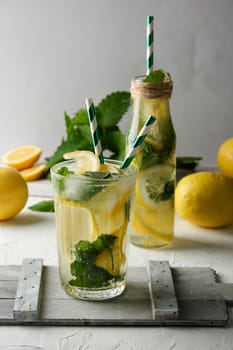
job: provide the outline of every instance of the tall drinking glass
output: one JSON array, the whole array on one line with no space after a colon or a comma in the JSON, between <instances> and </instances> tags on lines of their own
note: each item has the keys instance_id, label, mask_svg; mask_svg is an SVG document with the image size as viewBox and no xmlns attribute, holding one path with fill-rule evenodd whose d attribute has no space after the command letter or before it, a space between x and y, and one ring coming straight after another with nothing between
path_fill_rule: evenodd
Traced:
<instances>
[{"instance_id":1,"label":"tall drinking glass","mask_svg":"<svg viewBox=\"0 0 233 350\"><path fill-rule=\"evenodd\" d=\"M74 159L57 164L51 169L52 181L54 189L55 203L55 209L59 266L61 284L68 294L75 298L90 300L101 300L115 297L123 292L126 285L127 254L128 244L127 229L129 217L130 199L134 189L136 177L136 168L132 165L125 169L110 173L91 173L83 175L74 174L76 163ZM105 160L105 164L119 169L120 162L112 160Z\"/></svg>"}]
</instances>

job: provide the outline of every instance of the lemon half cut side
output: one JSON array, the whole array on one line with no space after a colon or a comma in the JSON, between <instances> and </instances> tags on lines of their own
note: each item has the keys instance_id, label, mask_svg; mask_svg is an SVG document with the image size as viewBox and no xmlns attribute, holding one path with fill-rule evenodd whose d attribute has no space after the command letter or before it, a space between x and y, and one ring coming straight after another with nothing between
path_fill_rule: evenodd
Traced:
<instances>
[{"instance_id":1,"label":"lemon half cut side","mask_svg":"<svg viewBox=\"0 0 233 350\"><path fill-rule=\"evenodd\" d=\"M39 158L43 150L39 147L34 145L24 145L13 149L3 155L2 160L3 163L18 170L22 170L31 167Z\"/></svg>"}]
</instances>

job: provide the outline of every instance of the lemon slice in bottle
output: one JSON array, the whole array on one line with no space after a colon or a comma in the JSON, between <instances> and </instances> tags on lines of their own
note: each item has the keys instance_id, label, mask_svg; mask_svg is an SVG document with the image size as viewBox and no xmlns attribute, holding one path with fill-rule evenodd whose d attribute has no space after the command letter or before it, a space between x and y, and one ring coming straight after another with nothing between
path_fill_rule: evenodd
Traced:
<instances>
[{"instance_id":1,"label":"lemon slice in bottle","mask_svg":"<svg viewBox=\"0 0 233 350\"><path fill-rule=\"evenodd\" d=\"M137 179L135 192L137 201L143 206L151 210L157 209L158 205L158 202L170 199L171 196L174 192L174 180L175 176L174 174L175 170L173 166L169 165L155 165L157 166L150 167L140 172Z\"/></svg>"},{"instance_id":2,"label":"lemon slice in bottle","mask_svg":"<svg viewBox=\"0 0 233 350\"><path fill-rule=\"evenodd\" d=\"M95 172L99 171L100 165L100 161L98 157L93 152L89 151L75 151L67 153L63 154L64 159L68 160L72 160L72 159L76 161L76 170L75 168L76 173L81 174L85 173L87 171L91 171Z\"/></svg>"}]
</instances>

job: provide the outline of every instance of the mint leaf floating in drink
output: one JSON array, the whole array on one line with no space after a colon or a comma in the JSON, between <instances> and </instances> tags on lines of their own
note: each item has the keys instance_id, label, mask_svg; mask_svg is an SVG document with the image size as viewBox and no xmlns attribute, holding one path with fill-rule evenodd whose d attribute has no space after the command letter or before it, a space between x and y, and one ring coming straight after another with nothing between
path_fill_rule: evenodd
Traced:
<instances>
[{"instance_id":1,"label":"mint leaf floating in drink","mask_svg":"<svg viewBox=\"0 0 233 350\"><path fill-rule=\"evenodd\" d=\"M112 252L115 242L119 239L116 236L104 234L102 234L93 242L82 240L75 244L73 254L74 252L75 260L71 264L71 273L74 279L70 280L69 284L73 286L85 288L94 288L103 287L104 283L108 284L109 282L114 276L110 274L107 270L94 264L99 255L105 251L108 251L112 258L113 255ZM111 262L114 264L114 261Z\"/></svg>"}]
</instances>

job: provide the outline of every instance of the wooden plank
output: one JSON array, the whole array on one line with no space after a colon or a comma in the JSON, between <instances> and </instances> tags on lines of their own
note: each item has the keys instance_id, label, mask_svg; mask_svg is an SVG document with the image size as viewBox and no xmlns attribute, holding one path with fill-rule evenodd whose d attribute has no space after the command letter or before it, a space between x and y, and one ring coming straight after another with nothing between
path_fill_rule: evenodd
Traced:
<instances>
[{"instance_id":1,"label":"wooden plank","mask_svg":"<svg viewBox=\"0 0 233 350\"><path fill-rule=\"evenodd\" d=\"M217 276L216 271L211 268L201 267L172 267L172 272L174 283L190 284L190 282L198 284L201 284L206 283L204 284L213 283L217 283Z\"/></svg>"},{"instance_id":2,"label":"wooden plank","mask_svg":"<svg viewBox=\"0 0 233 350\"><path fill-rule=\"evenodd\" d=\"M179 313L178 306L171 270L168 261L149 261L149 272L148 270L150 281L150 292L151 296L152 310L153 318L162 320L169 319L179 319Z\"/></svg>"},{"instance_id":3,"label":"wooden plank","mask_svg":"<svg viewBox=\"0 0 233 350\"><path fill-rule=\"evenodd\" d=\"M12 321L12 312L14 304L14 299L0 299L0 325L3 321L3 324L8 320Z\"/></svg>"},{"instance_id":4,"label":"wooden plank","mask_svg":"<svg viewBox=\"0 0 233 350\"><path fill-rule=\"evenodd\" d=\"M225 284L220 283L204 284L206 283L200 284L194 284L193 285L192 280L190 284L176 284L176 290L179 300L223 300L229 304L229 305L233 305L233 283Z\"/></svg>"},{"instance_id":5,"label":"wooden plank","mask_svg":"<svg viewBox=\"0 0 233 350\"><path fill-rule=\"evenodd\" d=\"M183 300L179 302L180 314L181 319L188 320L194 324L198 324L202 325L204 324L208 326L219 325L228 325L228 317L226 305L224 300Z\"/></svg>"},{"instance_id":6,"label":"wooden plank","mask_svg":"<svg viewBox=\"0 0 233 350\"><path fill-rule=\"evenodd\" d=\"M0 266L0 281L18 281L19 274L21 270L21 267L19 266L14 265L10 265L8 266Z\"/></svg>"},{"instance_id":7,"label":"wooden plank","mask_svg":"<svg viewBox=\"0 0 233 350\"><path fill-rule=\"evenodd\" d=\"M42 275L43 263L42 259L24 259L22 269L19 278L17 290L15 300L13 311L13 315L14 319L27 320L31 320L35 319L39 317L40 296L41 284L41 279Z\"/></svg>"},{"instance_id":8,"label":"wooden plank","mask_svg":"<svg viewBox=\"0 0 233 350\"><path fill-rule=\"evenodd\" d=\"M0 281L0 299L15 299L16 292L17 286L17 281L8 280L6 284L6 281Z\"/></svg>"},{"instance_id":9,"label":"wooden plank","mask_svg":"<svg viewBox=\"0 0 233 350\"><path fill-rule=\"evenodd\" d=\"M59 324L61 322L68 325L71 320L76 320L77 324L80 324L87 321L90 324L98 322L99 325L106 325L109 323L114 324L114 322L121 321L122 325L126 325L133 320L140 322L142 326L145 320L152 320L151 308L149 300L138 303L126 302L122 303L116 302L116 299L109 301L94 302L88 301L69 299L62 300L62 299L49 300L45 299L42 304L41 317L44 320Z\"/></svg>"}]
</instances>

